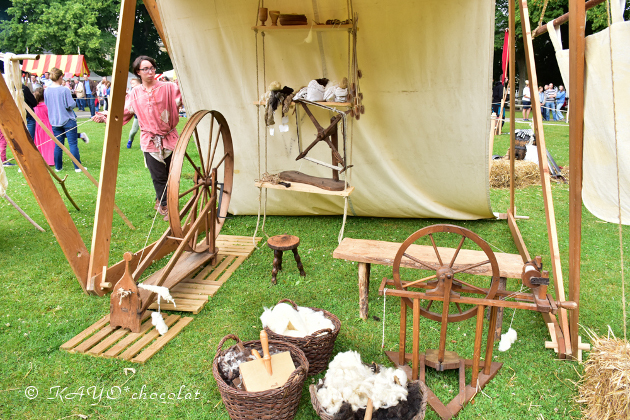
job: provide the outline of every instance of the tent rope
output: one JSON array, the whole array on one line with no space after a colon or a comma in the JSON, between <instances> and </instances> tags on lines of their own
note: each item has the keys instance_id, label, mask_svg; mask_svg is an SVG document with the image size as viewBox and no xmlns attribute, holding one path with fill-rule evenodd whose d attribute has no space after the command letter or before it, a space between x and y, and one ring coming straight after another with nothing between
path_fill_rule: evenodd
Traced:
<instances>
[{"instance_id":1,"label":"tent rope","mask_svg":"<svg viewBox=\"0 0 630 420\"><path fill-rule=\"evenodd\" d=\"M609 38L610 60L613 106L613 113L616 162L617 182L618 204L618 231L620 250L621 280L622 304L623 318L624 340L627 340L627 330L626 307L625 287L624 264L623 244L622 223L621 208L620 187L619 156L617 126L617 117L615 97L615 82L612 49L612 35L610 6L610 1L607 0L608 34Z\"/></svg>"},{"instance_id":2,"label":"tent rope","mask_svg":"<svg viewBox=\"0 0 630 420\"><path fill-rule=\"evenodd\" d=\"M544 17L546 9L548 4L548 0L545 0L541 14L538 25L539 28L540 26L541 28Z\"/></svg>"}]
</instances>

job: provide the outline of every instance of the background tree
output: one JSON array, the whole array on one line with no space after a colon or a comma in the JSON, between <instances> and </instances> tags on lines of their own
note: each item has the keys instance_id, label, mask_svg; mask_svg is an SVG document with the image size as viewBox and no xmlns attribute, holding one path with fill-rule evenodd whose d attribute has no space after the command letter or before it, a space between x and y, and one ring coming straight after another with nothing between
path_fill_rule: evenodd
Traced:
<instances>
[{"instance_id":1,"label":"background tree","mask_svg":"<svg viewBox=\"0 0 630 420\"><path fill-rule=\"evenodd\" d=\"M110 75L112 71L121 0L83 0L79 2L72 0L9 0L10 6L5 10L9 18L0 22L0 50L21 53L28 51L32 53L77 54L79 50L85 56L89 69L99 74ZM173 67L167 54L160 51L158 43L159 37L142 2L138 2L134 30L132 55L146 54L155 57L162 70L167 70Z\"/></svg>"}]
</instances>

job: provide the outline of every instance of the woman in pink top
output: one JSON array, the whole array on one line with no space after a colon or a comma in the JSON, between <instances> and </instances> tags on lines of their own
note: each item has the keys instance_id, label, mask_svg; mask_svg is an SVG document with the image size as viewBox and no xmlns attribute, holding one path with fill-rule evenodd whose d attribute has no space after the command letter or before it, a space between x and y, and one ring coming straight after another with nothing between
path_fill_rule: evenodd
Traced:
<instances>
[{"instance_id":1,"label":"woman in pink top","mask_svg":"<svg viewBox=\"0 0 630 420\"><path fill-rule=\"evenodd\" d=\"M179 87L174 83L155 81L156 63L154 59L147 56L140 56L134 60L132 72L142 79L142 84L134 88L126 97L125 102L123 123L125 124L133 118L134 114L138 117L141 133L140 146L145 156L145 161L151 175L156 195L156 201L155 208L164 216L164 220L168 220L166 188L170 167L171 155L176 145L178 138L176 127L179 121L179 115L178 110L182 103ZM103 112L96 115L93 120L97 122L105 122L107 113Z\"/></svg>"},{"instance_id":2,"label":"woman in pink top","mask_svg":"<svg viewBox=\"0 0 630 420\"><path fill-rule=\"evenodd\" d=\"M42 155L47 164L50 166L54 165L54 152L55 144L43 128L39 124L36 126L34 143ZM40 87L35 90L33 94L38 103L38 104L34 109L35 114L38 116L51 133L52 131L52 127L49 121L48 113L48 109L44 101L44 89Z\"/></svg>"}]
</instances>

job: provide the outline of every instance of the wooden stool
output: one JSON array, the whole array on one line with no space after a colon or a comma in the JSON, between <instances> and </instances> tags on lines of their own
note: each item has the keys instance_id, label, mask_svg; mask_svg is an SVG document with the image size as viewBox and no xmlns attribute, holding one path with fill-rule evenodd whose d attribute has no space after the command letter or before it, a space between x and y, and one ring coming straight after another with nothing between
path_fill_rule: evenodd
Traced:
<instances>
[{"instance_id":1,"label":"wooden stool","mask_svg":"<svg viewBox=\"0 0 630 420\"><path fill-rule=\"evenodd\" d=\"M278 272L282 270L282 259L283 251L292 250L301 276L306 276L297 248L298 248L300 241L299 237L291 235L277 235L268 239L267 244L274 252L274 256L272 274L272 283L275 284L277 283L276 277Z\"/></svg>"}]
</instances>

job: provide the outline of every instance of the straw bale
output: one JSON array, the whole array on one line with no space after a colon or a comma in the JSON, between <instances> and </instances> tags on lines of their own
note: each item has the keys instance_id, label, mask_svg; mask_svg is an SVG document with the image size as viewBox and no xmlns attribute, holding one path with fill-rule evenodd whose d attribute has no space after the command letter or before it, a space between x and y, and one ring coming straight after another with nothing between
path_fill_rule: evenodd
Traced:
<instances>
[{"instance_id":1,"label":"straw bale","mask_svg":"<svg viewBox=\"0 0 630 420\"><path fill-rule=\"evenodd\" d=\"M538 164L528 161L523 161L515 160L515 188L520 189L532 185L540 185L540 173ZM493 160L490 175L490 187L500 189L510 188L510 161L505 159ZM563 167L561 173L568 183L569 167ZM564 182L552 177L551 182Z\"/></svg>"},{"instance_id":2,"label":"straw bale","mask_svg":"<svg viewBox=\"0 0 630 420\"><path fill-rule=\"evenodd\" d=\"M583 363L585 372L579 384L579 395L575 401L582 404L582 413L585 419L598 419L626 420L630 418L630 342L614 337L599 337L590 333L592 342L591 351L588 359Z\"/></svg>"},{"instance_id":3,"label":"straw bale","mask_svg":"<svg viewBox=\"0 0 630 420\"><path fill-rule=\"evenodd\" d=\"M529 161L515 161L515 188L520 189L532 185L540 185L540 172L537 164ZM510 160L499 159L493 161L493 163L490 174L490 188L509 188L510 184Z\"/></svg>"}]
</instances>

